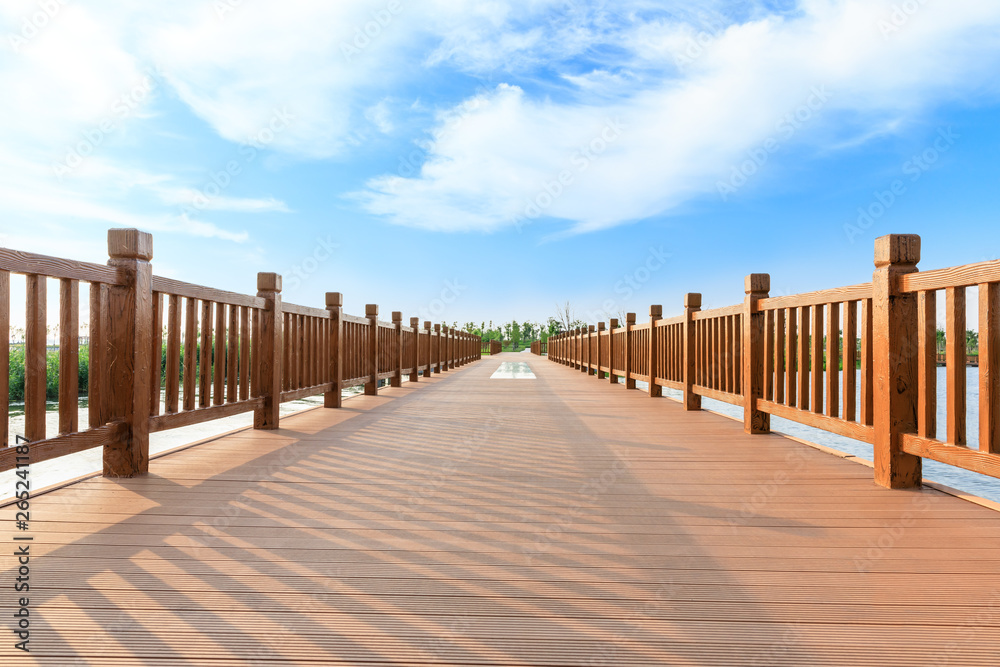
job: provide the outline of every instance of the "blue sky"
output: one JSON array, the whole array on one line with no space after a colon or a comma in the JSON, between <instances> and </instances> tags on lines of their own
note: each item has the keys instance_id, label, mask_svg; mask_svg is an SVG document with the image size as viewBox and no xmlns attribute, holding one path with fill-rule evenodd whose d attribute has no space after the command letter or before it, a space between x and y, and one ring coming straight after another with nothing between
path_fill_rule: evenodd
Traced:
<instances>
[{"instance_id":1,"label":"blue sky","mask_svg":"<svg viewBox=\"0 0 1000 667\"><path fill-rule=\"evenodd\" d=\"M1000 4L986 0L742 2L398 1L362 2L191 0L138 9L132 3L7 0L0 8L0 118L0 244L25 250L103 263L107 227L134 226L154 233L156 273L234 291L253 292L258 270L285 274L287 301L321 307L325 291L343 291L349 313L363 313L365 302L438 321L544 320L564 301L590 322L661 303L666 314L678 312L685 291L701 291L709 307L741 301L744 274L769 271L774 293L792 293L869 281L874 237L889 232L923 235L923 268L934 268L1000 257L1000 96Z\"/></svg>"}]
</instances>

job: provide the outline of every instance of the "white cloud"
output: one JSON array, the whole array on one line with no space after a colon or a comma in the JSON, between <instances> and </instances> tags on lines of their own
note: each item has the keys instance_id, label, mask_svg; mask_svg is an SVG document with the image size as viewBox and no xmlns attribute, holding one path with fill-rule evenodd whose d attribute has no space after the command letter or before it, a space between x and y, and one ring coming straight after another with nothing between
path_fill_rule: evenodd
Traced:
<instances>
[{"instance_id":1,"label":"white cloud","mask_svg":"<svg viewBox=\"0 0 1000 667\"><path fill-rule=\"evenodd\" d=\"M807 142L817 130L859 138L873 125L888 132L928 106L995 85L994 74L1000 54L1000 5L969 0L926 4L900 24L899 16L888 30L881 21L892 21L892 2L806 0L796 16L772 15L725 27L716 21L711 30L665 21L641 23L604 37L636 48L619 62L649 72L651 63L660 63L660 79L636 92L623 75L600 70L564 78L580 87L576 100L533 99L519 89L503 86L463 107L461 123L442 120L432 133L427 162L417 177L384 176L370 180L364 192L354 194L368 211L404 225L443 230L497 229L532 214L569 221L576 231L596 230L660 214L685 201L715 190L731 169L769 139ZM815 104L809 124L801 131L781 120L808 102ZM597 138L607 120L616 118L627 128L604 148ZM585 166L573 167L591 141L603 151ZM568 170L571 182L559 189L557 175Z\"/></svg>"}]
</instances>

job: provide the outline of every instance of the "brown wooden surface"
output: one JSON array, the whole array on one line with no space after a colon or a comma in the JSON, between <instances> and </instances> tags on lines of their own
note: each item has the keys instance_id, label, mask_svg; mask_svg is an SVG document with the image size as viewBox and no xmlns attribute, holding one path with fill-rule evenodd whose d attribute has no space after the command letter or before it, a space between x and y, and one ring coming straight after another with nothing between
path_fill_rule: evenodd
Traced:
<instances>
[{"instance_id":1,"label":"brown wooden surface","mask_svg":"<svg viewBox=\"0 0 1000 667\"><path fill-rule=\"evenodd\" d=\"M79 431L79 281L63 278L60 282L59 373L59 433L63 435Z\"/></svg>"},{"instance_id":2,"label":"brown wooden surface","mask_svg":"<svg viewBox=\"0 0 1000 667\"><path fill-rule=\"evenodd\" d=\"M0 449L7 447L9 440L9 383L10 339L9 335L0 335ZM10 323L10 272L0 269L0 331L8 332Z\"/></svg>"},{"instance_id":3,"label":"brown wooden surface","mask_svg":"<svg viewBox=\"0 0 1000 667\"><path fill-rule=\"evenodd\" d=\"M1000 343L1000 283L979 285L979 356L985 361L979 366L980 382L980 406L979 447L981 451L1000 454L1000 355L997 350Z\"/></svg>"},{"instance_id":4,"label":"brown wooden surface","mask_svg":"<svg viewBox=\"0 0 1000 667\"><path fill-rule=\"evenodd\" d=\"M594 381L555 363L529 357L537 381L489 380L501 360L524 361L526 355L507 354L472 365L462 372L349 400L342 410L318 410L283 419L278 431L244 431L152 461L149 477L119 480L96 478L32 499L32 654L14 654L11 641L0 643L0 663L18 665L419 665L788 665L953 665L993 667L1000 649L1000 514L929 489L891 492L874 486L867 468L774 435L746 436L740 423ZM12 614L13 595L0 597L1 614ZM12 582L14 564L7 557L0 576ZM0 538L10 544L13 525L6 521Z\"/></svg>"},{"instance_id":5,"label":"brown wooden surface","mask_svg":"<svg viewBox=\"0 0 1000 667\"><path fill-rule=\"evenodd\" d=\"M26 275L25 378L24 382L25 404L25 437L32 442L46 439L46 388L47 378L46 367L47 281L44 275Z\"/></svg>"},{"instance_id":6,"label":"brown wooden surface","mask_svg":"<svg viewBox=\"0 0 1000 667\"><path fill-rule=\"evenodd\" d=\"M945 325L947 366L946 370L947 384L947 443L955 445L967 445L966 425L967 419L966 391L967 387L966 293L965 287L946 288Z\"/></svg>"}]
</instances>

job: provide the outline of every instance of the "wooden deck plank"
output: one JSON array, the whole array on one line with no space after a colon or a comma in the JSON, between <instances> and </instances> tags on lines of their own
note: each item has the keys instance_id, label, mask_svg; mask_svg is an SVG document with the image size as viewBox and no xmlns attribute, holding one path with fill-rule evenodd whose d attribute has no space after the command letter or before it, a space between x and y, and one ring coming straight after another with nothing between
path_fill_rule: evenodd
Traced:
<instances>
[{"instance_id":1,"label":"wooden deck plank","mask_svg":"<svg viewBox=\"0 0 1000 667\"><path fill-rule=\"evenodd\" d=\"M282 420L279 431L244 431L152 461L147 478L86 480L32 500L32 653L15 664L182 665L308 664L313 665L815 665L996 664L1000 646L1000 514L930 489L894 492L875 486L870 469L775 435L746 436L737 422L596 380L539 357L505 355L465 366L460 371L349 400L341 410L315 410ZM538 379L518 382L488 379L503 359L527 361ZM13 655L9 642L0 648L4 660ZM14 602L0 597L3 614Z\"/></svg>"}]
</instances>

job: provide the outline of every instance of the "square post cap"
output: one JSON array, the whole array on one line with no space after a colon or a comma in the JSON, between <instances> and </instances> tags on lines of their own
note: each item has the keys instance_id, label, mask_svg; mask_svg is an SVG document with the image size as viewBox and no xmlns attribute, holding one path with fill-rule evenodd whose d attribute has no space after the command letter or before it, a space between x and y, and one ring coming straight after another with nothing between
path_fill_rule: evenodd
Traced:
<instances>
[{"instance_id":1,"label":"square post cap","mask_svg":"<svg viewBox=\"0 0 1000 667\"><path fill-rule=\"evenodd\" d=\"M595 326L593 325L589 325L588 328L588 333L591 333L595 331Z\"/></svg>"},{"instance_id":2,"label":"square post cap","mask_svg":"<svg viewBox=\"0 0 1000 667\"><path fill-rule=\"evenodd\" d=\"M410 320L410 327L415 328L419 328L420 322L419 317L411 317Z\"/></svg>"},{"instance_id":3,"label":"square post cap","mask_svg":"<svg viewBox=\"0 0 1000 667\"><path fill-rule=\"evenodd\" d=\"M610 318L609 325L610 329L615 329L619 327L619 320L616 318Z\"/></svg>"},{"instance_id":4,"label":"square post cap","mask_svg":"<svg viewBox=\"0 0 1000 667\"><path fill-rule=\"evenodd\" d=\"M378 316L379 309L377 304L366 304L366 317L372 318Z\"/></svg>"},{"instance_id":5,"label":"square post cap","mask_svg":"<svg viewBox=\"0 0 1000 667\"><path fill-rule=\"evenodd\" d=\"M393 323L401 323L402 321L402 315L401 311L393 311L392 314L392 319Z\"/></svg>"},{"instance_id":6,"label":"square post cap","mask_svg":"<svg viewBox=\"0 0 1000 667\"><path fill-rule=\"evenodd\" d=\"M343 306L343 297L342 293L336 292L327 292L325 296L326 304L327 308L332 308L336 307L338 308Z\"/></svg>"},{"instance_id":7,"label":"square post cap","mask_svg":"<svg viewBox=\"0 0 1000 667\"><path fill-rule=\"evenodd\" d=\"M684 308L693 308L700 309L702 305L702 293L686 293L684 299Z\"/></svg>"},{"instance_id":8,"label":"square post cap","mask_svg":"<svg viewBox=\"0 0 1000 667\"><path fill-rule=\"evenodd\" d=\"M605 322L602 321L597 324L597 330L600 331L604 331L605 329Z\"/></svg>"},{"instance_id":9,"label":"square post cap","mask_svg":"<svg viewBox=\"0 0 1000 667\"><path fill-rule=\"evenodd\" d=\"M761 273L759 274L751 274L745 277L745 293L749 294L762 292L767 294L770 290L770 274Z\"/></svg>"},{"instance_id":10,"label":"square post cap","mask_svg":"<svg viewBox=\"0 0 1000 667\"><path fill-rule=\"evenodd\" d=\"M636 313L632 312L633 313L627 313L626 316L626 323L629 324L635 324L636 320Z\"/></svg>"},{"instance_id":11,"label":"square post cap","mask_svg":"<svg viewBox=\"0 0 1000 667\"><path fill-rule=\"evenodd\" d=\"M877 238L875 242L875 265L878 269L892 264L905 265L915 265L920 262L921 246L921 240L919 235L908 234L904 235L891 234Z\"/></svg>"},{"instance_id":12,"label":"square post cap","mask_svg":"<svg viewBox=\"0 0 1000 667\"><path fill-rule=\"evenodd\" d=\"M429 321L424 321L424 329L426 330L430 330L432 327L432 323Z\"/></svg>"},{"instance_id":13,"label":"square post cap","mask_svg":"<svg viewBox=\"0 0 1000 667\"><path fill-rule=\"evenodd\" d=\"M257 276L257 288L259 292L282 292L282 277L280 274L268 272L259 272Z\"/></svg>"},{"instance_id":14,"label":"square post cap","mask_svg":"<svg viewBox=\"0 0 1000 667\"><path fill-rule=\"evenodd\" d=\"M650 305L649 309L649 313L650 317L654 319L658 319L662 318L662 305Z\"/></svg>"},{"instance_id":15,"label":"square post cap","mask_svg":"<svg viewBox=\"0 0 1000 667\"><path fill-rule=\"evenodd\" d=\"M439 324L434 324L434 328L435 332L440 332L441 330L441 325Z\"/></svg>"},{"instance_id":16,"label":"square post cap","mask_svg":"<svg viewBox=\"0 0 1000 667\"><path fill-rule=\"evenodd\" d=\"M132 228L112 229L108 231L108 254L113 259L136 259L150 262L153 256L153 238L151 234Z\"/></svg>"}]
</instances>

